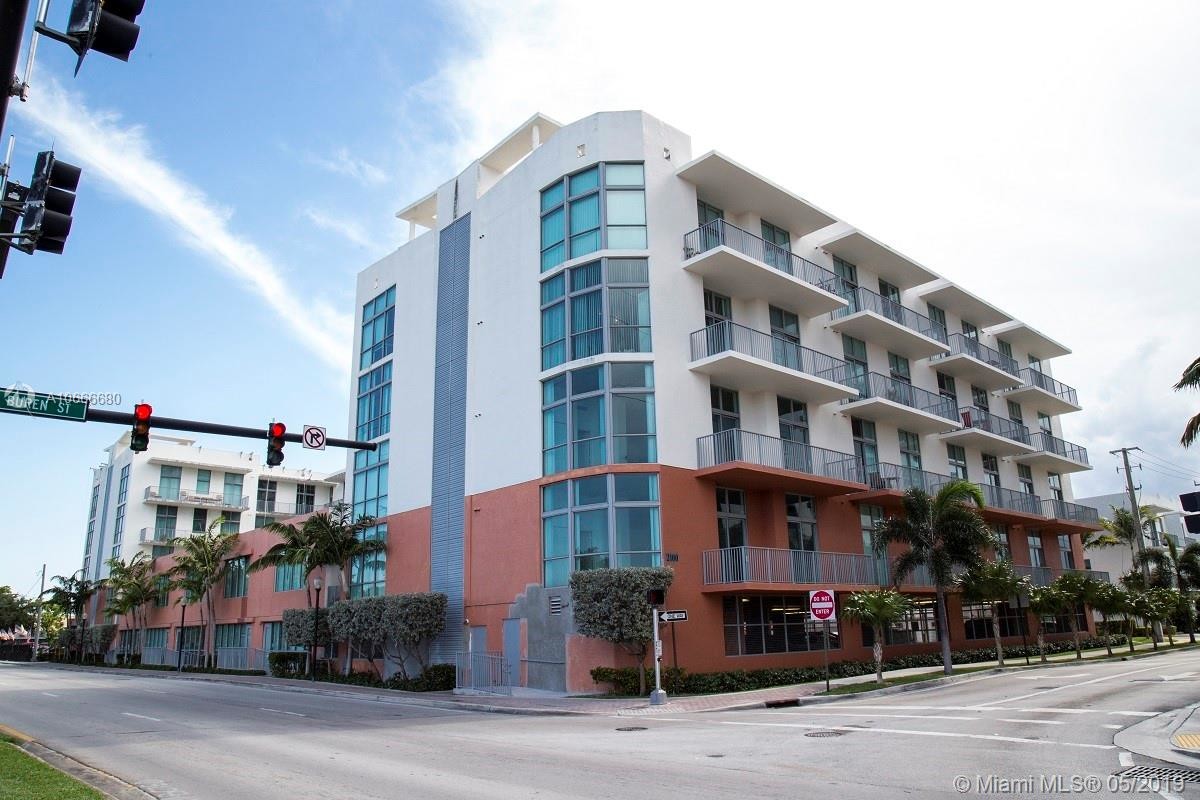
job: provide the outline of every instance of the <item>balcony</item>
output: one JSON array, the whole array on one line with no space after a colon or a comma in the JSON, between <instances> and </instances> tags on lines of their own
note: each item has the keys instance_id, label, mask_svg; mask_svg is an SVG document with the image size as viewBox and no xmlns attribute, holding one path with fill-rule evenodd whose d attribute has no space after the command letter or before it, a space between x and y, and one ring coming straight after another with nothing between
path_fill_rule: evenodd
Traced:
<instances>
[{"instance_id":1,"label":"balcony","mask_svg":"<svg viewBox=\"0 0 1200 800\"><path fill-rule=\"evenodd\" d=\"M1054 520L1060 527L1069 527L1084 531L1100 530L1099 513L1095 508L1061 500L1050 499L1042 501L1042 515Z\"/></svg>"},{"instance_id":2,"label":"balcony","mask_svg":"<svg viewBox=\"0 0 1200 800\"><path fill-rule=\"evenodd\" d=\"M1013 460L1019 463L1035 466L1057 473L1072 473L1091 469L1085 448L1054 436L1044 431L1039 431L1031 435L1031 443L1035 452L1014 456Z\"/></svg>"},{"instance_id":3,"label":"balcony","mask_svg":"<svg viewBox=\"0 0 1200 800\"><path fill-rule=\"evenodd\" d=\"M836 294L837 278L833 273L783 248L722 220L716 220L684 235L684 268L693 273L702 276L706 287L730 296L740 298L768 298L776 305L790 309L805 317L815 317L846 305L847 301Z\"/></svg>"},{"instance_id":4,"label":"balcony","mask_svg":"<svg viewBox=\"0 0 1200 800\"><path fill-rule=\"evenodd\" d=\"M1045 413L1055 415L1082 410L1077 399L1076 390L1037 370L1027 368L1020 370L1021 385L1006 390L1001 393L1005 398L1029 403Z\"/></svg>"},{"instance_id":5,"label":"balcony","mask_svg":"<svg viewBox=\"0 0 1200 800\"><path fill-rule=\"evenodd\" d=\"M248 495L239 498L227 497L222 493L200 493L180 488L171 488L155 486L149 486L145 489L144 502L210 508L238 511L247 511L250 507Z\"/></svg>"},{"instance_id":6,"label":"balcony","mask_svg":"<svg viewBox=\"0 0 1200 800\"><path fill-rule=\"evenodd\" d=\"M766 391L818 405L857 396L857 391L847 385L847 368L844 361L804 347L786 338L771 335L728 321L724 321L691 333L691 370L706 375L722 386L750 391Z\"/></svg>"},{"instance_id":7,"label":"balcony","mask_svg":"<svg viewBox=\"0 0 1200 800\"><path fill-rule=\"evenodd\" d=\"M1102 583L1111 583L1109 573L1103 571L1053 568L1041 566L1013 565L1014 570L1018 575L1029 578L1033 586L1049 586L1057 577L1067 573L1081 574L1090 579Z\"/></svg>"},{"instance_id":8,"label":"balcony","mask_svg":"<svg viewBox=\"0 0 1200 800\"><path fill-rule=\"evenodd\" d=\"M990 512L989 516L1002 518L1018 523L1029 522L1029 517L1036 517L1040 522L1042 517L1042 507L1041 498L1036 495L991 485L991 484L978 484L984 495L985 509Z\"/></svg>"},{"instance_id":9,"label":"balcony","mask_svg":"<svg viewBox=\"0 0 1200 800\"><path fill-rule=\"evenodd\" d=\"M896 506L902 494L912 488L920 489L929 494L934 494L946 483L950 481L950 477L916 468L883 462L864 466L864 477L868 490L851 498L854 502Z\"/></svg>"},{"instance_id":10,"label":"balcony","mask_svg":"<svg viewBox=\"0 0 1200 800\"><path fill-rule=\"evenodd\" d=\"M280 517L292 517L311 513L318 511L327 510L330 506L329 504L301 503L284 503L259 499L256 505L256 512L261 515Z\"/></svg>"},{"instance_id":11,"label":"balcony","mask_svg":"<svg viewBox=\"0 0 1200 800\"><path fill-rule=\"evenodd\" d=\"M758 547L735 547L704 551L702 556L704 591L723 591L727 587L749 584L874 587L891 585L887 558L861 554L795 550ZM918 569L900 585L918 587L933 586L926 570Z\"/></svg>"},{"instance_id":12,"label":"balcony","mask_svg":"<svg viewBox=\"0 0 1200 800\"><path fill-rule=\"evenodd\" d=\"M973 385L989 390L996 390L1011 387L1020 383L1020 371L1016 360L974 339L959 333L949 335L949 354L932 358L930 364L934 369L968 381Z\"/></svg>"},{"instance_id":13,"label":"balcony","mask_svg":"<svg viewBox=\"0 0 1200 800\"><path fill-rule=\"evenodd\" d=\"M731 429L699 438L697 442L699 470L697 476L718 478L725 483L751 489L779 488L802 493L824 496L862 491L862 469L853 455L738 429Z\"/></svg>"},{"instance_id":14,"label":"balcony","mask_svg":"<svg viewBox=\"0 0 1200 800\"><path fill-rule=\"evenodd\" d=\"M848 287L843 295L848 302L847 306L833 311L828 328L840 333L885 346L888 350L913 359L925 358L949 352L945 328L913 310L863 287Z\"/></svg>"},{"instance_id":15,"label":"balcony","mask_svg":"<svg viewBox=\"0 0 1200 800\"><path fill-rule=\"evenodd\" d=\"M959 417L964 428L942 434L940 438L950 443L978 448L984 452L1000 456L1005 456L1032 452L1033 448L1030 442L1030 434L1026 426L975 407L959 408Z\"/></svg>"},{"instance_id":16,"label":"balcony","mask_svg":"<svg viewBox=\"0 0 1200 800\"><path fill-rule=\"evenodd\" d=\"M191 535L192 531L180 530L159 530L153 527L140 528L138 543L142 546L173 547L171 544L172 539Z\"/></svg>"},{"instance_id":17,"label":"balcony","mask_svg":"<svg viewBox=\"0 0 1200 800\"><path fill-rule=\"evenodd\" d=\"M903 429L924 434L948 431L958 427L957 410L954 401L929 391L881 374L873 372L850 380L850 384L859 390L860 398L846 401L841 410L843 414L893 424Z\"/></svg>"}]
</instances>

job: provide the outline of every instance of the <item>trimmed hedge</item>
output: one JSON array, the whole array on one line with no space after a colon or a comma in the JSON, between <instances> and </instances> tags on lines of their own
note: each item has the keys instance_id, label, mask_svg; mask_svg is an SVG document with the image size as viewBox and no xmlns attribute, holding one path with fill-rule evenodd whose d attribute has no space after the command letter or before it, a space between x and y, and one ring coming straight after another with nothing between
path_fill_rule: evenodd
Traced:
<instances>
[{"instance_id":1,"label":"trimmed hedge","mask_svg":"<svg viewBox=\"0 0 1200 800\"><path fill-rule=\"evenodd\" d=\"M690 674L681 668L661 669L663 689L672 694L706 694L744 691L824 680L823 667L773 668ZM612 694L634 696L639 694L638 672L636 667L596 667L589 673L596 683L612 685ZM941 653L923 653L886 660L883 664L883 670L941 666ZM830 677L837 678L873 674L876 669L871 661L838 661L830 664ZM994 647L952 652L952 663L968 664L996 660ZM1037 645L1004 647L1005 659L1023 658L1027 652L1031 659L1040 656ZM1047 655L1075 650L1072 639L1045 643ZM1086 638L1082 640L1083 650L1104 647L1104 638ZM1126 640L1122 634L1111 637L1113 646L1125 645ZM647 681L653 681L653 668L646 669Z\"/></svg>"},{"instance_id":2,"label":"trimmed hedge","mask_svg":"<svg viewBox=\"0 0 1200 800\"><path fill-rule=\"evenodd\" d=\"M406 678L399 674L384 682L370 672L355 672L346 676L336 672L318 671L317 681L338 684L416 692L450 691L455 688L456 676L456 667L452 664L434 664L429 667L418 677ZM276 677L303 677L303 653L272 653L271 658L272 675ZM293 673L283 673L284 662L292 662L290 658L280 659L279 673L274 655L287 657L299 655L298 671Z\"/></svg>"},{"instance_id":3,"label":"trimmed hedge","mask_svg":"<svg viewBox=\"0 0 1200 800\"><path fill-rule=\"evenodd\" d=\"M268 664L270 675L274 677L296 677L304 674L305 672L307 654L302 652L270 652L268 656Z\"/></svg>"}]
</instances>

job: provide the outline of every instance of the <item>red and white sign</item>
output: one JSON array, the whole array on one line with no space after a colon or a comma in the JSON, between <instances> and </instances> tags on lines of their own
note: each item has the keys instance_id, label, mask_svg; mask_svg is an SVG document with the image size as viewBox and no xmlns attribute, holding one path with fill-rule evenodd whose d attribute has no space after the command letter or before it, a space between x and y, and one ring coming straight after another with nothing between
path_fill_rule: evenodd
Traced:
<instances>
[{"instance_id":1,"label":"red and white sign","mask_svg":"<svg viewBox=\"0 0 1200 800\"><path fill-rule=\"evenodd\" d=\"M836 621L836 608L833 592L824 589L810 591L809 605L812 618L818 621Z\"/></svg>"}]
</instances>

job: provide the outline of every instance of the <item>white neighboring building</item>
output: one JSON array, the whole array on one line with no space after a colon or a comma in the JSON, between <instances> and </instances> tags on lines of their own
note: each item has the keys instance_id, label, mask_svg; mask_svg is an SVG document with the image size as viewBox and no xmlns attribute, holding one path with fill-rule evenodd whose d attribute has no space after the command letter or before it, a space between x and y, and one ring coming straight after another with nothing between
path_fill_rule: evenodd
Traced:
<instances>
[{"instance_id":1,"label":"white neighboring building","mask_svg":"<svg viewBox=\"0 0 1200 800\"><path fill-rule=\"evenodd\" d=\"M1182 517L1182 509L1178 497L1157 494L1143 493L1139 499L1141 505L1149 507L1158 515L1153 530L1144 532L1142 545L1147 548L1165 547L1167 538L1173 539L1179 547L1200 539L1186 532ZM1088 569L1107 571L1114 583L1133 567L1133 557L1129 547L1119 546L1110 548L1088 550L1085 564ZM1129 510L1129 501L1127 492L1120 492L1075 499L1077 504L1095 508L1101 518L1111 518L1113 507Z\"/></svg>"},{"instance_id":2,"label":"white neighboring building","mask_svg":"<svg viewBox=\"0 0 1200 800\"><path fill-rule=\"evenodd\" d=\"M106 561L113 556L127 560L142 548L155 556L168 554L171 548L161 543L180 535L204 530L218 518L224 518L223 530L245 532L258 528L270 521L311 511L343 498L343 473L326 474L304 469L264 468L257 451L238 452L206 448L190 439L152 433L148 450L136 454L129 449L130 435L128 431L107 449L108 461L93 470L83 565L84 575L92 581L107 577Z\"/></svg>"}]
</instances>

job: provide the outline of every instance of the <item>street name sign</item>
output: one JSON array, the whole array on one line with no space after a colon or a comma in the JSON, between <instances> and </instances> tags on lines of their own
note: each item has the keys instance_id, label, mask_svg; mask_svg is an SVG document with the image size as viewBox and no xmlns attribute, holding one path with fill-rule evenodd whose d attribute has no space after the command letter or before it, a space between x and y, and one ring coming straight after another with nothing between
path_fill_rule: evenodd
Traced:
<instances>
[{"instance_id":1,"label":"street name sign","mask_svg":"<svg viewBox=\"0 0 1200 800\"><path fill-rule=\"evenodd\" d=\"M660 612L660 619L664 622L670 622L687 621L688 617L688 614L686 610L671 610Z\"/></svg>"},{"instance_id":2,"label":"street name sign","mask_svg":"<svg viewBox=\"0 0 1200 800\"><path fill-rule=\"evenodd\" d=\"M809 600L810 612L813 618L818 621L831 621L836 620L836 610L833 593L828 590L821 589L811 591Z\"/></svg>"},{"instance_id":3,"label":"street name sign","mask_svg":"<svg viewBox=\"0 0 1200 800\"><path fill-rule=\"evenodd\" d=\"M52 394L39 393L13 388L0 391L0 412L4 412L56 418L85 422L89 403L66 399Z\"/></svg>"}]
</instances>

